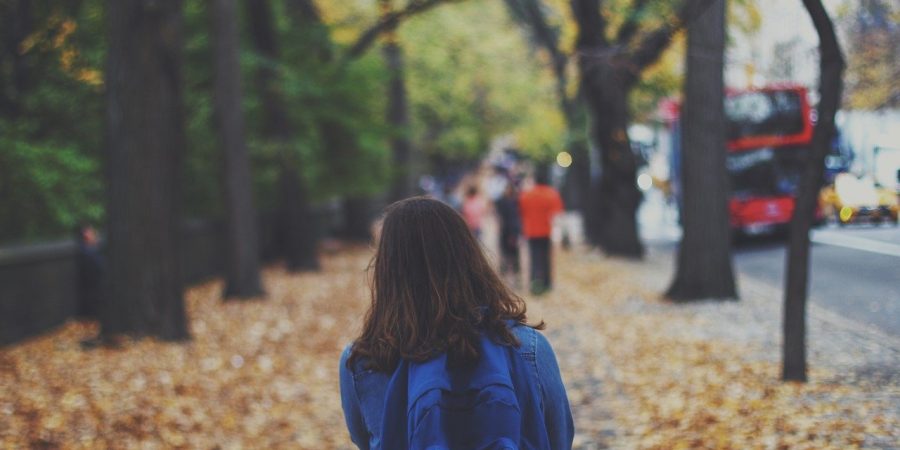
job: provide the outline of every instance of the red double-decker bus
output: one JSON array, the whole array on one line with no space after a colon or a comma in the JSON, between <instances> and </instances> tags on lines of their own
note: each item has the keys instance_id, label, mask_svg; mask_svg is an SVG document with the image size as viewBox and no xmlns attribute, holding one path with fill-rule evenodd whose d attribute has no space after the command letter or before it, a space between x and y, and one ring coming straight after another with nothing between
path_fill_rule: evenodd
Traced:
<instances>
[{"instance_id":1,"label":"red double-decker bus","mask_svg":"<svg viewBox=\"0 0 900 450\"><path fill-rule=\"evenodd\" d=\"M794 209L797 189L806 154L809 150L813 131L814 111L810 108L805 87L794 85L773 85L764 87L740 90L732 89L726 90L725 111L726 115L727 167L730 177L731 191L729 206L731 226L735 232L748 235L767 234L786 229ZM677 114L669 114L673 131L672 154L672 186L675 194L679 196L680 152L680 127ZM672 106L668 105L667 110L672 112Z\"/></svg>"}]
</instances>

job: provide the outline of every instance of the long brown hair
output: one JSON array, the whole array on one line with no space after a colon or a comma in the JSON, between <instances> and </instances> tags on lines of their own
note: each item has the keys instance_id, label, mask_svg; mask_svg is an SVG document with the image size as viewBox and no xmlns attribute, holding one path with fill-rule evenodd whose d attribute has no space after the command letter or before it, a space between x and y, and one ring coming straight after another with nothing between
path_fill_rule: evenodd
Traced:
<instances>
[{"instance_id":1,"label":"long brown hair","mask_svg":"<svg viewBox=\"0 0 900 450\"><path fill-rule=\"evenodd\" d=\"M526 308L523 300L511 291L498 277L486 259L479 244L459 214L445 203L425 197L416 197L394 203L386 209L376 254L370 267L374 272L371 281L371 306L366 314L362 333L353 344L348 365L363 359L369 368L384 372L394 371L401 358L421 362L446 351L451 364L469 364L479 359L478 343L479 335L485 333L498 343L515 346L520 344L506 322L510 320L526 325ZM533 327L543 328L543 322Z\"/></svg>"}]
</instances>

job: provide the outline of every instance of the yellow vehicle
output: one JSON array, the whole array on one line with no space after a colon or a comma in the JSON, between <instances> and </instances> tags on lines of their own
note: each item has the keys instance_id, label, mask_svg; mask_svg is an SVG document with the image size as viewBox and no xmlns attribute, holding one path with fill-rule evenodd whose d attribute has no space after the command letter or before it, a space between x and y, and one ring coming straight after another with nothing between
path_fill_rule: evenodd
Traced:
<instances>
[{"instance_id":1,"label":"yellow vehicle","mask_svg":"<svg viewBox=\"0 0 900 450\"><path fill-rule=\"evenodd\" d=\"M895 226L898 222L898 195L894 190L878 187L870 178L859 178L849 173L836 174L834 183L823 188L820 193L820 205L825 217L830 217L840 225L858 222L867 222L878 223L886 221L894 222Z\"/></svg>"}]
</instances>

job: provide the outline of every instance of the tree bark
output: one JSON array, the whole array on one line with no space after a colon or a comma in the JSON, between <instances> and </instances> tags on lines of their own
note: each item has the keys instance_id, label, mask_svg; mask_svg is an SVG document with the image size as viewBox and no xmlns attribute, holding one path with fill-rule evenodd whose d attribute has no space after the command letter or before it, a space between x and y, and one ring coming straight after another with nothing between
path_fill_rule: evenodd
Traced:
<instances>
[{"instance_id":1,"label":"tree bark","mask_svg":"<svg viewBox=\"0 0 900 450\"><path fill-rule=\"evenodd\" d=\"M631 258L642 258L645 249L639 237L636 214L643 196L636 186L637 160L632 150L627 130L630 119L628 108L628 97L631 87L628 74L611 62L606 62L603 56L598 64L581 59L580 64L585 100L591 112L592 133L599 152L600 174L592 179L590 201L587 207L596 219L592 221L594 243L610 255Z\"/></svg>"},{"instance_id":2,"label":"tree bark","mask_svg":"<svg viewBox=\"0 0 900 450\"><path fill-rule=\"evenodd\" d=\"M279 177L279 191L281 208L279 212L281 234L286 266L291 271L317 271L320 267L317 255L317 232L314 219L309 209L298 206L308 204L307 194L302 180L298 171L289 166L284 166Z\"/></svg>"},{"instance_id":3,"label":"tree bark","mask_svg":"<svg viewBox=\"0 0 900 450\"><path fill-rule=\"evenodd\" d=\"M314 0L290 0L287 4L289 12L297 24L308 23L321 24L322 22L321 14L316 5Z\"/></svg>"},{"instance_id":4,"label":"tree bark","mask_svg":"<svg viewBox=\"0 0 900 450\"><path fill-rule=\"evenodd\" d=\"M226 252L225 290L223 294L224 298L252 298L263 294L260 278L260 260L257 225L257 216L253 201L252 182L249 157L246 145L245 124L243 115L241 79L239 62L236 0L214 0L211 5L214 61L214 122L224 155L224 174L223 178L226 212L225 240Z\"/></svg>"},{"instance_id":5,"label":"tree bark","mask_svg":"<svg viewBox=\"0 0 900 450\"><path fill-rule=\"evenodd\" d=\"M365 197L348 197L343 200L342 206L344 225L343 235L346 239L357 241L366 241L372 238L372 222L374 218L373 210L375 206L373 199Z\"/></svg>"},{"instance_id":6,"label":"tree bark","mask_svg":"<svg viewBox=\"0 0 900 450\"><path fill-rule=\"evenodd\" d=\"M726 166L726 149L723 75L725 40L725 0L716 1L688 27L686 65L682 119L682 174L683 202L681 210L683 235L678 252L676 276L665 295L674 301L684 301L707 299L735 299L736 295L731 256L731 242L728 203L728 182Z\"/></svg>"},{"instance_id":7,"label":"tree bark","mask_svg":"<svg viewBox=\"0 0 900 450\"><path fill-rule=\"evenodd\" d=\"M189 338L178 256L180 158L184 148L181 69L182 25L182 1L149 2L138 0L108 0L107 5L109 44L106 79L107 97L107 142L109 154L108 216L109 286L107 303L100 315L102 334L108 336L120 334L156 336L168 340L180 340Z\"/></svg>"},{"instance_id":8,"label":"tree bark","mask_svg":"<svg viewBox=\"0 0 900 450\"><path fill-rule=\"evenodd\" d=\"M620 34L623 39L630 39L632 35L638 36L632 41L610 43L606 37L606 23L601 11L601 0L571 0L571 7L578 26L576 46L582 93L591 113L592 133L600 163L600 175L592 180L590 214L596 214L596 224L590 225L594 231L586 233L592 243L603 249L607 254L632 258L641 258L645 249L638 236L636 213L643 197L636 185L637 158L632 151L627 131L630 120L628 105L629 95L644 69L657 60L670 43L673 35L707 7L712 0L683 0L677 9L676 15L654 29L643 33L624 30ZM644 8L639 3L634 6Z\"/></svg>"},{"instance_id":9,"label":"tree bark","mask_svg":"<svg viewBox=\"0 0 900 450\"><path fill-rule=\"evenodd\" d=\"M386 115L387 121L393 130L394 135L391 141L393 161L393 169L389 200L397 201L412 195L414 191L412 181L411 154L411 146L407 135L409 126L408 101L405 80L403 51L398 41L395 22L385 31L385 42L383 48L383 54L389 74L388 89L388 101ZM379 0L383 18L389 16L392 11L392 0Z\"/></svg>"},{"instance_id":10,"label":"tree bark","mask_svg":"<svg viewBox=\"0 0 900 450\"><path fill-rule=\"evenodd\" d=\"M409 106L405 82L403 49L396 40L389 40L385 45L383 51L387 67L390 75L388 90L387 123L392 127L394 135L391 141L393 161L393 169L390 201L397 201L411 196L415 192L411 152L411 145L408 137L409 121Z\"/></svg>"},{"instance_id":11,"label":"tree bark","mask_svg":"<svg viewBox=\"0 0 900 450\"><path fill-rule=\"evenodd\" d=\"M798 189L795 207L790 226L790 238L787 258L783 332L783 353L782 380L806 382L807 378L806 349L806 303L808 291L810 241L809 232L814 220L817 199L824 175L824 164L835 129L835 115L840 103L843 87L842 76L845 65L841 50L831 21L820 0L802 0L808 12L819 37L820 68L819 95L820 99L817 109L817 122L814 129L810 153Z\"/></svg>"},{"instance_id":12,"label":"tree bark","mask_svg":"<svg viewBox=\"0 0 900 450\"><path fill-rule=\"evenodd\" d=\"M22 103L30 86L30 58L21 52L21 44L32 32L34 28L31 0L13 0L2 6L0 10L0 22L3 26L2 43L3 47L0 53L0 74L3 80L0 86L0 114L10 120L15 120L23 110Z\"/></svg>"},{"instance_id":13,"label":"tree bark","mask_svg":"<svg viewBox=\"0 0 900 450\"><path fill-rule=\"evenodd\" d=\"M544 49L550 57L550 64L555 77L557 94L560 109L566 121L567 133L567 148L572 157L572 163L566 177L565 185L568 196L566 206L570 208L576 208L581 211L587 241L596 243L597 239L595 231L601 222L590 202L591 174L590 147L585 129L587 122L585 107L580 90L572 99L568 92L569 81L567 72L569 58L560 46L560 28L548 22L541 0L505 0L509 13L526 28L534 45Z\"/></svg>"},{"instance_id":14,"label":"tree bark","mask_svg":"<svg viewBox=\"0 0 900 450\"><path fill-rule=\"evenodd\" d=\"M566 98L561 103L563 110L569 137L568 150L572 157L572 163L567 174L568 181L572 187L574 204L570 206L577 208L581 213L585 243L595 246L599 245L599 236L597 232L602 222L592 199L593 168L590 155L591 149L589 133L585 131L589 125L588 114L583 96L580 92L574 99ZM565 92L566 88L558 85L559 92Z\"/></svg>"},{"instance_id":15,"label":"tree bark","mask_svg":"<svg viewBox=\"0 0 900 450\"><path fill-rule=\"evenodd\" d=\"M637 232L636 211L642 198L635 182L637 162L630 148L627 132L629 117L627 101L632 79L606 39L606 23L600 12L600 0L572 0L572 10L578 24L576 47L581 85L580 90L590 113L590 127L592 137L596 145L600 164L599 177L591 177L589 203L583 205L586 210L586 225L592 229L585 234L590 244L598 246L611 255L638 258L642 257L644 249Z\"/></svg>"},{"instance_id":16,"label":"tree bark","mask_svg":"<svg viewBox=\"0 0 900 450\"><path fill-rule=\"evenodd\" d=\"M381 15L379 21L361 33L355 42L351 45L346 53L346 58L356 58L365 53L376 40L379 35L397 27L402 21L411 17L425 12L441 4L454 2L462 0L410 0L403 9L393 10L386 14Z\"/></svg>"},{"instance_id":17,"label":"tree bark","mask_svg":"<svg viewBox=\"0 0 900 450\"><path fill-rule=\"evenodd\" d=\"M567 177L572 179L568 182L572 184L573 198L573 202L572 207L577 208L582 214L586 228L589 221L588 216L588 210L590 187L591 173L589 149L589 144L585 139L581 139L576 137L569 142L568 146L568 150L572 157L572 162ZM581 127L574 123L572 124L567 124L570 135L577 136L584 133L583 129L576 129L585 127L583 123Z\"/></svg>"},{"instance_id":18,"label":"tree bark","mask_svg":"<svg viewBox=\"0 0 900 450\"><path fill-rule=\"evenodd\" d=\"M279 212L282 247L289 271L315 270L319 268L317 249L317 236L310 207L307 188L302 177L296 153L291 150L293 134L280 88L276 71L273 65L279 58L277 37L268 0L248 1L246 7L251 36L256 51L269 61L259 67L256 81L261 93L261 100L265 126L263 132L266 138L280 148L281 167L279 178Z\"/></svg>"}]
</instances>

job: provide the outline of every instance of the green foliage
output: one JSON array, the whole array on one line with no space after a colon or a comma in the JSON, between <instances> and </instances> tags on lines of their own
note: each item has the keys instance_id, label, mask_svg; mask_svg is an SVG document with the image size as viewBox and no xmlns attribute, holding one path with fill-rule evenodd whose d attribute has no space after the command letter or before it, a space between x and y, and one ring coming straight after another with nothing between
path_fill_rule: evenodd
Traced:
<instances>
[{"instance_id":1,"label":"green foliage","mask_svg":"<svg viewBox=\"0 0 900 450\"><path fill-rule=\"evenodd\" d=\"M675 94L679 91L682 79L681 71L684 49L683 34L679 33L658 62L642 73L641 78L629 97L630 112L637 122L652 121L659 100ZM675 4L671 2L652 0L646 2L640 11L636 11L634 3L630 0L609 0L602 3L601 12L608 23L606 38L611 42L618 42L619 31L628 18L633 18L636 26L630 40L615 45L631 45L651 31L673 17ZM570 57L574 52L574 43L577 33L577 25L572 15L571 6L569 0L529 0L540 4L551 32L558 36L557 48L563 53L570 56L569 66L566 75L567 94L569 99L576 100L578 83L574 58ZM567 142L584 142L587 138L582 120L576 119L569 126ZM531 25L520 17L518 25L527 31ZM756 0L735 0L742 4L751 4ZM539 57L538 60L548 63L549 58ZM515 8L521 2L511 2ZM541 47L536 42L534 47Z\"/></svg>"},{"instance_id":2,"label":"green foliage","mask_svg":"<svg viewBox=\"0 0 900 450\"><path fill-rule=\"evenodd\" d=\"M3 200L0 204L0 242L27 241L59 235L71 230L80 222L99 222L103 213L102 203L98 201L102 194L102 184L98 178L99 164L95 158L86 157L83 151L75 144L67 144L46 140L33 140L25 138L30 130L2 124L0 130L0 195Z\"/></svg>"},{"instance_id":3,"label":"green foliage","mask_svg":"<svg viewBox=\"0 0 900 450\"><path fill-rule=\"evenodd\" d=\"M676 95L680 92L683 80L683 66L685 47L684 33L677 34L669 48L663 53L658 62L648 68L642 75L640 80L633 90L629 99L630 108L636 122L647 122L652 121L657 110L658 103L664 98Z\"/></svg>"},{"instance_id":4,"label":"green foliage","mask_svg":"<svg viewBox=\"0 0 900 450\"><path fill-rule=\"evenodd\" d=\"M277 174L283 164L290 164L302 173L314 202L336 197L373 194L385 190L388 180L390 150L388 146L390 131L385 124L385 85L387 80L382 61L376 52L345 65L335 55L337 49L331 39L331 29L325 24L307 23L298 25L283 3L275 2L275 9L281 48L281 60L273 61L254 53L249 45L242 56L245 86L254 86L258 68L264 65L275 69L292 128L292 140L286 148L263 138L259 94L255 89L247 89L245 105L250 131L250 143L254 164L256 185L262 207L274 206Z\"/></svg>"},{"instance_id":5,"label":"green foliage","mask_svg":"<svg viewBox=\"0 0 900 450\"><path fill-rule=\"evenodd\" d=\"M0 243L31 241L67 235L77 223L84 221L97 223L103 219L103 185L101 181L102 166L103 104L100 70L105 49L102 34L102 17L98 12L98 1L86 1L77 14L51 2L36 1L31 4L30 27L18 46L0 49L0 101L4 107L0 113ZM21 20L11 2L0 3L0 14L5 21ZM24 75L19 82L15 75L16 70Z\"/></svg>"},{"instance_id":6,"label":"green foliage","mask_svg":"<svg viewBox=\"0 0 900 450\"><path fill-rule=\"evenodd\" d=\"M616 41L618 31L627 18L633 15L637 21L638 27L635 37L656 29L675 18L675 10L682 0L673 1L669 0L649 0L640 11L636 11L632 0L607 0L602 2L601 13L609 25L607 29L607 38L612 42ZM633 38L631 43L635 42Z\"/></svg>"},{"instance_id":7,"label":"green foliage","mask_svg":"<svg viewBox=\"0 0 900 450\"><path fill-rule=\"evenodd\" d=\"M558 109L553 75L534 58L520 32L510 20L502 3L494 1L470 1L457 5L447 6L411 20L402 28L401 39L407 59L407 81L410 94L412 118L412 134L415 146L427 154L438 155L451 160L472 160L483 154L488 148L491 139L501 134L515 134L518 145L533 155L545 155L559 150L563 144L565 128Z\"/></svg>"},{"instance_id":8,"label":"green foliage","mask_svg":"<svg viewBox=\"0 0 900 450\"><path fill-rule=\"evenodd\" d=\"M182 159L183 164L182 203L184 214L190 217L216 217L222 214L224 206L221 178L224 166L223 156L218 148L219 142L213 127L213 115L212 92L213 82L210 25L206 1L198 0L189 0L184 3L184 17L185 25L183 57L184 63L183 69L186 149Z\"/></svg>"},{"instance_id":9,"label":"green foliage","mask_svg":"<svg viewBox=\"0 0 900 450\"><path fill-rule=\"evenodd\" d=\"M660 100L680 93L684 71L683 65L685 48L685 32L679 32L657 62L646 70L629 98L629 103L634 119L638 122L652 121ZM733 0L727 3L727 29L729 42L751 36L759 30L761 23L761 11L757 0ZM672 16L671 5L654 5L651 1L651 6L641 17L648 18L640 24L642 28L661 23L662 18Z\"/></svg>"},{"instance_id":10,"label":"green foliage","mask_svg":"<svg viewBox=\"0 0 900 450\"><path fill-rule=\"evenodd\" d=\"M385 120L388 74L378 44L364 56L346 63L340 57L343 48L365 27L376 21L375 2L320 2L325 24L298 24L287 0L273 0L279 48L279 60L267 60L254 52L246 29L240 43L247 134L258 207L267 210L275 207L277 174L286 164L302 173L313 201L377 193L387 188L391 171L390 138L406 132L415 150L454 161L471 161L486 152L493 137L512 134L525 151L541 159L555 154L565 145L566 129L558 108L554 80L540 54L531 52L518 29L511 23L501 2L475 0L439 7L403 23L399 40L406 59L405 74L409 93L411 125L409 130L390 129ZM67 235L77 221L103 222L105 205L103 72L107 44L103 0L86 0L69 4L42 0L33 2L33 28L20 43L0 49L0 99L6 107L0 110L0 242L46 239ZM208 9L205 0L184 0L184 104L186 148L181 160L183 213L195 217L219 217L222 213L222 158L212 120L212 61ZM292 129L292 140L286 145L264 139L257 69L263 65L274 68ZM22 53L28 77L24 87L15 84L11 50ZM14 21L10 2L0 2L3 27Z\"/></svg>"},{"instance_id":11,"label":"green foliage","mask_svg":"<svg viewBox=\"0 0 900 450\"><path fill-rule=\"evenodd\" d=\"M728 29L732 29L746 36L751 36L760 30L762 19L762 12L757 0L733 0L726 4L727 10L727 25ZM735 39L736 37L730 34L728 39Z\"/></svg>"}]
</instances>

